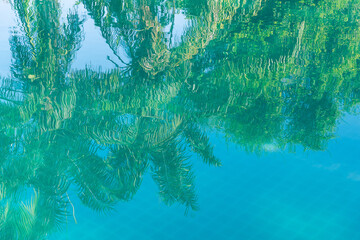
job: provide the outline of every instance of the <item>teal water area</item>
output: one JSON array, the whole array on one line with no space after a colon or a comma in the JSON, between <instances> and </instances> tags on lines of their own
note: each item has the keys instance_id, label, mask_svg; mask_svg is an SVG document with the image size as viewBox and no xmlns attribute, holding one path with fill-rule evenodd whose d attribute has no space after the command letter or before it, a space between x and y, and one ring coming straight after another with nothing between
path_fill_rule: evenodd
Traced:
<instances>
[{"instance_id":1,"label":"teal water area","mask_svg":"<svg viewBox=\"0 0 360 240\"><path fill-rule=\"evenodd\" d=\"M119 204L112 215L99 215L77 202L76 213L78 224L73 224L72 218L64 231L50 239L219 239L323 239L359 239L360 234L357 230L360 217L358 205L360 198L358 192L360 180L360 165L357 160L360 153L358 146L360 137L354 136L344 136L329 144L327 152L290 154L279 152L269 152L260 157L245 153L232 145L226 148L226 142L214 140L216 154L222 156L223 165L220 169L202 166L199 161L194 163L200 210L184 216L184 209L178 206L166 207L158 198L158 189L149 175L145 177L141 187L132 201ZM340 130L347 131L349 126L344 124ZM360 132L360 127L352 128Z\"/></svg>"},{"instance_id":2,"label":"teal water area","mask_svg":"<svg viewBox=\"0 0 360 240\"><path fill-rule=\"evenodd\" d=\"M141 0L52 0L0 1L0 240L145 239L342 240L360 240L359 224L360 220L360 120L359 115L360 85L360 0L323 1L319 0L291 1L181 0L171 1Z\"/></svg>"}]
</instances>

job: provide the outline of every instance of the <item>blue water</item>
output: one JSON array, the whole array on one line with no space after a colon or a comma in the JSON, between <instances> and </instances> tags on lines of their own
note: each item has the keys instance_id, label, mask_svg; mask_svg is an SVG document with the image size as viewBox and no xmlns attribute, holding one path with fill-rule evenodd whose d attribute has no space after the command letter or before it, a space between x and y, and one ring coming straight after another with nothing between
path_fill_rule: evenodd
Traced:
<instances>
[{"instance_id":1,"label":"blue water","mask_svg":"<svg viewBox=\"0 0 360 240\"><path fill-rule=\"evenodd\" d=\"M323 1L199 0L160 1L154 0L30 0L0 1L0 240L133 240L175 240L200 239L219 240L360 240L360 110L360 0Z\"/></svg>"},{"instance_id":2,"label":"blue water","mask_svg":"<svg viewBox=\"0 0 360 240\"><path fill-rule=\"evenodd\" d=\"M359 226L360 216L359 204L360 198L360 164L358 160L360 155L360 121L358 117L346 115L342 120L337 130L338 137L330 142L327 151L316 152L299 150L295 154L273 149L259 155L246 153L233 144L226 143L219 134L212 134L211 140L215 147L215 155L222 156L223 164L221 168L206 167L198 161L194 161L200 210L184 216L184 209L180 206L166 207L159 199L156 193L157 187L148 174L144 179L142 186L132 201L121 203L116 207L116 213L108 215L96 214L87 208L81 206L81 202L75 202L77 224L73 224L73 219L69 218L69 223L62 233L54 235L53 239L184 239L238 239L301 240L360 239L360 232L356 230Z\"/></svg>"}]
</instances>

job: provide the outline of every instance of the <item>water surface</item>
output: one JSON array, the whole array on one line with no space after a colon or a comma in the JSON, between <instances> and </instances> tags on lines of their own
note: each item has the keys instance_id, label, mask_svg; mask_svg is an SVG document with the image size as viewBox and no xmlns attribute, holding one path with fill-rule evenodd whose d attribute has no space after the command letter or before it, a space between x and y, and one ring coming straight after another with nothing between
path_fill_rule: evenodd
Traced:
<instances>
[{"instance_id":1,"label":"water surface","mask_svg":"<svg viewBox=\"0 0 360 240\"><path fill-rule=\"evenodd\" d=\"M360 85L360 4L359 0L251 1L220 0L176 1L137 0L90 0L70 1L13 0L0 2L0 239L179 239L332 240L359 239L360 207L360 121L359 117Z\"/></svg>"}]
</instances>

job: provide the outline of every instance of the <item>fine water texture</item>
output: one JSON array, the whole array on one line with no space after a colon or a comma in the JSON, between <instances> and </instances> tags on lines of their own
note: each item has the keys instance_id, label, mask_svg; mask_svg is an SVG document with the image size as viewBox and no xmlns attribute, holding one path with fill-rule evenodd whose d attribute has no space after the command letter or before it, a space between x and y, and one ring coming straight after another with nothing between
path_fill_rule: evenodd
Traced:
<instances>
[{"instance_id":1,"label":"fine water texture","mask_svg":"<svg viewBox=\"0 0 360 240\"><path fill-rule=\"evenodd\" d=\"M109 0L1 0L0 5L0 240L247 240L360 240L360 0Z\"/></svg>"}]
</instances>

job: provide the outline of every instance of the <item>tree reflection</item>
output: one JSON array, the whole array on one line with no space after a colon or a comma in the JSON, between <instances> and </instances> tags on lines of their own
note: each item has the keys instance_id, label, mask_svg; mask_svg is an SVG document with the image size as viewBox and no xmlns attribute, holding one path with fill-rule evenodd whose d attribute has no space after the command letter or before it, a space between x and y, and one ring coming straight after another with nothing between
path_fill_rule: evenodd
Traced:
<instances>
[{"instance_id":1,"label":"tree reflection","mask_svg":"<svg viewBox=\"0 0 360 240\"><path fill-rule=\"evenodd\" d=\"M60 4L56 1L16 1L11 3L18 16L19 26L10 39L13 56L11 78L2 78L0 92L1 129L0 164L0 239L43 239L52 231L61 227L65 219L72 214L73 206L68 193L70 187L77 189L77 195L86 206L101 212L111 210L118 201L130 201L140 187L144 175L149 170L158 186L161 199L168 205L178 203L190 210L196 210L198 206L191 161L193 155L198 155L207 165L220 166L221 162L215 155L206 132L211 129L225 134L226 138L250 152L262 153L269 144L281 149L293 151L299 146L312 150L324 150L328 141L334 136L334 130L342 113L354 111L360 99L359 60L358 38L359 34L358 3L346 0L334 3L330 1L283 2L280 7L276 1L215 1L95 0L83 0L84 5L117 59L109 59L115 67L107 72L94 69L71 70L71 63L83 40L82 20L74 9L68 15L64 24L60 17ZM175 15L186 15L187 23L179 40L174 38Z\"/></svg>"},{"instance_id":2,"label":"tree reflection","mask_svg":"<svg viewBox=\"0 0 360 240\"><path fill-rule=\"evenodd\" d=\"M1 186L1 212L0 239L40 239L44 237L51 231L61 225L65 219L67 212L68 199L66 193L70 183L68 172L68 163L64 160L69 158L66 147L61 143L65 143L63 124L70 119L75 106L76 96L74 86L69 79L70 64L76 51L79 47L82 38L81 21L77 14L73 12L68 14L66 23L60 23L60 4L56 1L13 1L12 5L18 17L19 27L10 40L11 48L13 55L11 80L2 80L2 94L4 101L0 105L7 112L3 117L1 124L1 133L4 139L2 150L0 186Z\"/></svg>"}]
</instances>

